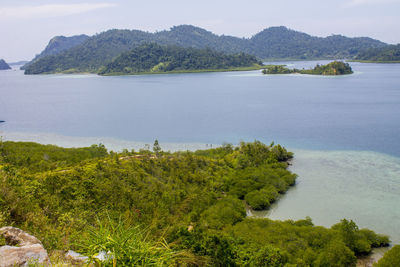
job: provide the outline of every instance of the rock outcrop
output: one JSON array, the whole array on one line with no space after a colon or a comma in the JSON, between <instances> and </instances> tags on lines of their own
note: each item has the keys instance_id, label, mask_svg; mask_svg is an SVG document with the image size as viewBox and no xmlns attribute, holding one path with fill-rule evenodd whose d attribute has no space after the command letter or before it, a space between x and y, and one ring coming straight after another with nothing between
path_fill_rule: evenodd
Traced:
<instances>
[{"instance_id":1,"label":"rock outcrop","mask_svg":"<svg viewBox=\"0 0 400 267\"><path fill-rule=\"evenodd\" d=\"M30 262L31 263L48 264L49 260L47 252L44 248L41 242L35 237L25 232L20 229L12 227L4 227L0 229L0 235L4 236L6 244L5 246L0 247L0 267L28 266Z\"/></svg>"}]
</instances>

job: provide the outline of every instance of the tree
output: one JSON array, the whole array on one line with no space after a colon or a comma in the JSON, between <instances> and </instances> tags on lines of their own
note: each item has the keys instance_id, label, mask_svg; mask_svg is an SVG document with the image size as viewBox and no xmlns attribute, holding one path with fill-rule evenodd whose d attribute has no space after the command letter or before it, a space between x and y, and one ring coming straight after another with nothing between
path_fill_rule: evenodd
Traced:
<instances>
[{"instance_id":1,"label":"tree","mask_svg":"<svg viewBox=\"0 0 400 267\"><path fill-rule=\"evenodd\" d=\"M328 266L333 267L352 266L356 266L356 258L353 251L352 251L340 240L336 239L329 242L319 255L314 264L315 266L319 266L323 267Z\"/></svg>"},{"instance_id":2,"label":"tree","mask_svg":"<svg viewBox=\"0 0 400 267\"><path fill-rule=\"evenodd\" d=\"M356 243L357 237L356 233L358 232L358 226L351 220L349 221L345 219L342 219L340 223L335 224L332 228L333 229L338 230L339 232L342 237L343 242L345 243L347 247L354 251L356 247Z\"/></svg>"},{"instance_id":3,"label":"tree","mask_svg":"<svg viewBox=\"0 0 400 267\"><path fill-rule=\"evenodd\" d=\"M153 150L156 154L157 156L162 150L157 139L154 141L153 148Z\"/></svg>"}]
</instances>

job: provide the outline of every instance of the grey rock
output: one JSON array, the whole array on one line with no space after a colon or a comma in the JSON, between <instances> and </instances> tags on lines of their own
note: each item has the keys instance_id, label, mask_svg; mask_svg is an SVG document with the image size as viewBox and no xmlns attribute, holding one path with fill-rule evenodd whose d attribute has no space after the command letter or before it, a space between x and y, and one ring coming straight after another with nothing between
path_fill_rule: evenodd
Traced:
<instances>
[{"instance_id":1,"label":"grey rock","mask_svg":"<svg viewBox=\"0 0 400 267\"><path fill-rule=\"evenodd\" d=\"M20 229L12 227L4 227L0 229L0 235L4 236L6 242L5 246L0 247L0 267L28 266L30 262L33 263L48 264L49 260L47 252L44 248L41 242L35 237L25 232Z\"/></svg>"}]
</instances>

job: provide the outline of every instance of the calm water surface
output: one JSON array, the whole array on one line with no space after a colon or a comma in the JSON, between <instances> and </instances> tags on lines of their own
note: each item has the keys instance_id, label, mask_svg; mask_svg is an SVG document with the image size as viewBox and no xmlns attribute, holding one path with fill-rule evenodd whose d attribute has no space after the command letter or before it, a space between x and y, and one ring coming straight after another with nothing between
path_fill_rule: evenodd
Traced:
<instances>
[{"instance_id":1,"label":"calm water surface","mask_svg":"<svg viewBox=\"0 0 400 267\"><path fill-rule=\"evenodd\" d=\"M165 149L190 149L205 148L205 144L237 143L241 140L250 141L256 139L269 143L273 140L296 152L296 158L291 170L299 174L298 185L286 194L267 215L275 219L299 219L310 215L316 224L329 226L344 217L354 219L361 227L369 227L390 235L395 242L400 243L400 117L400 64L371 64L351 63L356 74L338 77L325 77L301 75L262 75L259 71L247 72L128 76L120 77L101 77L94 75L53 75L25 76L19 71L0 71L0 120L7 121L0 124L0 135L7 140L30 140L67 146L79 146L102 142L112 149L139 148L157 138ZM315 66L316 62L290 62L289 66L298 68Z\"/></svg>"}]
</instances>

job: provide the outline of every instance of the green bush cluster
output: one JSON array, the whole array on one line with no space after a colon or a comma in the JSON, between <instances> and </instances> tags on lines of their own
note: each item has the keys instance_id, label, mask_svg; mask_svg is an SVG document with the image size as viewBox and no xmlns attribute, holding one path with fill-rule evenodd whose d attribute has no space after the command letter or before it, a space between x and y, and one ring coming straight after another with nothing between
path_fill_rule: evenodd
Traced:
<instances>
[{"instance_id":1,"label":"green bush cluster","mask_svg":"<svg viewBox=\"0 0 400 267\"><path fill-rule=\"evenodd\" d=\"M263 188L259 190L251 191L250 193L246 194L245 199L246 201L253 209L258 210L264 210L268 208L269 208L270 204L274 202L277 198L279 194L275 187L271 186L269 186Z\"/></svg>"},{"instance_id":2,"label":"green bush cluster","mask_svg":"<svg viewBox=\"0 0 400 267\"><path fill-rule=\"evenodd\" d=\"M357 226L354 222L350 220L343 219L340 223L334 224L331 228L339 232L342 237L343 242L352 250L357 254L370 254L372 247L379 247L384 246L389 244L389 239L385 236L378 235L372 231L367 229L363 229L359 230Z\"/></svg>"},{"instance_id":3,"label":"green bush cluster","mask_svg":"<svg viewBox=\"0 0 400 267\"><path fill-rule=\"evenodd\" d=\"M264 74L287 74L294 73L293 70L291 70L287 68L283 65L273 65L269 66L261 72Z\"/></svg>"},{"instance_id":4,"label":"green bush cluster","mask_svg":"<svg viewBox=\"0 0 400 267\"><path fill-rule=\"evenodd\" d=\"M340 75L351 74L353 73L352 69L348 63L345 63L341 61L334 61L325 65L319 65L319 64L311 70L299 70L298 72L303 74L324 75Z\"/></svg>"},{"instance_id":5,"label":"green bush cluster","mask_svg":"<svg viewBox=\"0 0 400 267\"><path fill-rule=\"evenodd\" d=\"M31 172L45 171L62 167L66 167L75 165L89 159L104 157L108 154L104 145L93 145L87 148L72 148L68 149L62 148L52 145L42 145L30 142L17 142L19 143L8 141L10 142L0 142L0 148L1 162L8 165L19 169L20 171Z\"/></svg>"},{"instance_id":6,"label":"green bush cluster","mask_svg":"<svg viewBox=\"0 0 400 267\"><path fill-rule=\"evenodd\" d=\"M268 67L261 72L264 74L286 74L295 73L315 75L325 75L329 76L334 75L339 75L352 74L353 72L351 66L347 63L340 61L334 61L325 65L321 65L317 64L313 69L289 69L282 65L272 65L266 66Z\"/></svg>"}]
</instances>

